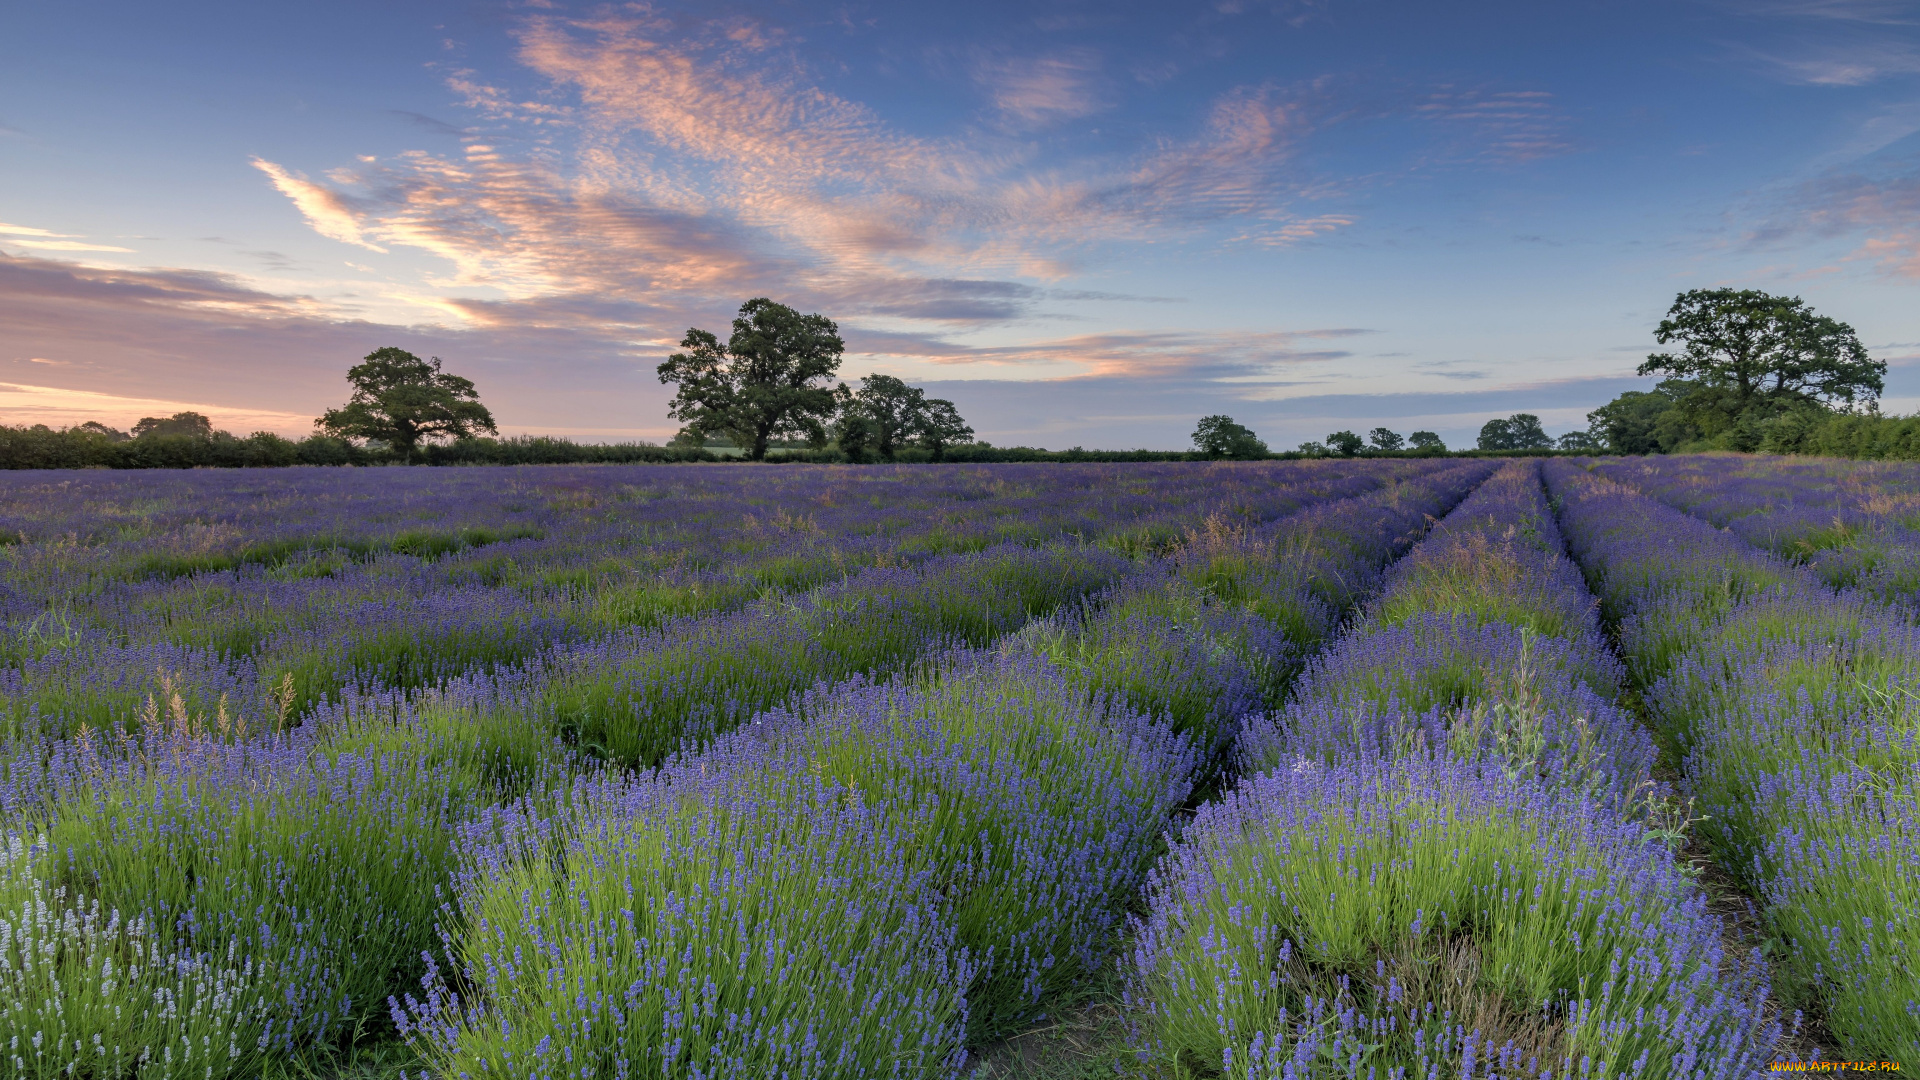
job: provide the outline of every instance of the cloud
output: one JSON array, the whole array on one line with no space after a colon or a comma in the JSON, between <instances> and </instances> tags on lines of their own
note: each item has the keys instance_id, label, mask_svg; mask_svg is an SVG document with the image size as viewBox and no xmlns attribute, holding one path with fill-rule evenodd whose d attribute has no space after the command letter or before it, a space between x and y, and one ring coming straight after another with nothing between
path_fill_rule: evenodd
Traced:
<instances>
[{"instance_id":1,"label":"cloud","mask_svg":"<svg viewBox=\"0 0 1920 1080\"><path fill-rule=\"evenodd\" d=\"M1507 163L1523 163L1566 153L1573 149L1565 134L1566 118L1554 107L1551 93L1536 90L1498 91L1447 88L1434 93L1414 107L1414 114L1423 119L1465 131L1472 149L1463 152L1467 157Z\"/></svg>"},{"instance_id":2,"label":"cloud","mask_svg":"<svg viewBox=\"0 0 1920 1080\"><path fill-rule=\"evenodd\" d=\"M169 416L182 411L196 411L208 416L216 428L246 434L260 430L307 433L313 419L309 416L224 406L205 402L172 399L131 397L76 389L0 382L0 418L10 425L46 424L51 427L67 427L90 421L100 421L124 429L146 416ZM54 361L31 359L31 363L50 364Z\"/></svg>"},{"instance_id":3,"label":"cloud","mask_svg":"<svg viewBox=\"0 0 1920 1080\"><path fill-rule=\"evenodd\" d=\"M1920 232L1902 231L1883 237L1866 239L1856 252L1854 257L1874 260L1882 272L1894 276L1920 280Z\"/></svg>"},{"instance_id":4,"label":"cloud","mask_svg":"<svg viewBox=\"0 0 1920 1080\"><path fill-rule=\"evenodd\" d=\"M58 233L39 228L0 223L0 236L39 238L44 239L18 239L9 241L15 246L37 250L83 252L106 252L131 253L133 249L124 247L89 243L81 239L75 239L75 234Z\"/></svg>"},{"instance_id":5,"label":"cloud","mask_svg":"<svg viewBox=\"0 0 1920 1080\"><path fill-rule=\"evenodd\" d=\"M336 192L289 172L278 165L256 157L251 163L269 177L275 188L292 201L315 231L328 238L382 252L386 250L363 239L360 218L348 201Z\"/></svg>"},{"instance_id":6,"label":"cloud","mask_svg":"<svg viewBox=\"0 0 1920 1080\"><path fill-rule=\"evenodd\" d=\"M1782 54L1755 49L1744 50L1742 55L1780 81L1801 85L1844 87L1862 86L1890 77L1920 73L1920 51L1905 43L1879 39L1796 47L1798 53Z\"/></svg>"},{"instance_id":7,"label":"cloud","mask_svg":"<svg viewBox=\"0 0 1920 1080\"><path fill-rule=\"evenodd\" d=\"M0 234L39 237L63 237L72 236L73 234L54 233L48 230L30 227L0 223Z\"/></svg>"},{"instance_id":8,"label":"cloud","mask_svg":"<svg viewBox=\"0 0 1920 1080\"><path fill-rule=\"evenodd\" d=\"M897 131L866 107L815 85L778 33L730 20L676 28L644 14L587 19L531 18L521 29L519 59L553 87L540 95L514 94L464 71L451 80L471 106L504 131L519 129L514 154L469 131L463 154L408 153L308 180L273 162L255 163L323 235L364 246L425 250L453 264L442 287L498 290L515 301L586 292L647 308L706 310L758 291L848 314L952 322L1001 322L1029 315L1048 295L1036 284L1070 276L1078 252L1103 243L1190 237L1220 223L1241 218L1221 240L1281 245L1318 237L1353 222L1349 215L1296 213L1288 208L1297 187L1283 169L1301 125L1297 109L1274 87L1242 88L1215 100L1190 138L1156 141L1128 160L1080 162L1063 171L1032 167L1023 150L973 138L933 139ZM1002 112L1037 124L1099 108L1092 84L1098 64L1090 52L985 63Z\"/></svg>"},{"instance_id":9,"label":"cloud","mask_svg":"<svg viewBox=\"0 0 1920 1080\"><path fill-rule=\"evenodd\" d=\"M1189 383L1206 381L1275 385L1297 381L1279 376L1285 366L1349 357L1348 350L1301 347L1306 342L1348 338L1372 332L1361 329L1340 328L1298 331L1199 332L1195 331L1122 331L1057 338L1016 345L976 346L954 343L927 335L852 331L847 338L850 354L883 358L907 358L943 366L975 365L1032 369L1038 378L1065 381L1120 377L1140 384L1172 380Z\"/></svg>"},{"instance_id":10,"label":"cloud","mask_svg":"<svg viewBox=\"0 0 1920 1080\"><path fill-rule=\"evenodd\" d=\"M516 314L498 325L462 330L386 324L339 317L332 305L259 291L228 275L169 269L127 270L0 254L0 357L17 357L24 383L131 398L194 402L255 413L280 413L307 418L282 434L303 435L318 412L345 399L344 371L363 355L387 345L446 358L450 370L474 379L505 428L518 431L568 428L616 431L627 438L672 434L663 417L668 393L653 377L652 364L668 350L614 330L582 331L574 318L543 326L537 312ZM63 365L32 364L32 358L57 358Z\"/></svg>"},{"instance_id":11,"label":"cloud","mask_svg":"<svg viewBox=\"0 0 1920 1080\"><path fill-rule=\"evenodd\" d=\"M1914 25L1920 22L1912 5L1908 0L1740 0L1726 5L1741 14L1759 17L1816 19L1873 25Z\"/></svg>"},{"instance_id":12,"label":"cloud","mask_svg":"<svg viewBox=\"0 0 1920 1080\"><path fill-rule=\"evenodd\" d=\"M1102 112L1107 104L1095 84L1100 65L1098 55L1088 49L1035 57L983 59L975 62L973 75L1002 119L1016 130L1033 130Z\"/></svg>"},{"instance_id":13,"label":"cloud","mask_svg":"<svg viewBox=\"0 0 1920 1080\"><path fill-rule=\"evenodd\" d=\"M118 246L94 244L82 241L64 240L16 240L11 242L16 246L40 250L83 252L107 252L130 253L133 249Z\"/></svg>"},{"instance_id":14,"label":"cloud","mask_svg":"<svg viewBox=\"0 0 1920 1080\"><path fill-rule=\"evenodd\" d=\"M1865 235L1849 259L1873 261L1882 272L1897 277L1920 278L1920 234L1913 226L1920 221L1920 171L1868 173L1836 171L1792 188L1762 210L1760 223L1748 231L1744 241L1754 247L1773 247L1805 235L1830 238Z\"/></svg>"}]
</instances>

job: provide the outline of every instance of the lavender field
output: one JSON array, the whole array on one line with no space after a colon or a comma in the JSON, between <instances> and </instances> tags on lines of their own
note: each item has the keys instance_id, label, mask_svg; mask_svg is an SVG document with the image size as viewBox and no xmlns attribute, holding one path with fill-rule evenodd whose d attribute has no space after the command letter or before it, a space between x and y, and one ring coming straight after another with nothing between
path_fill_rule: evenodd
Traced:
<instances>
[{"instance_id":1,"label":"lavender field","mask_svg":"<svg viewBox=\"0 0 1920 1080\"><path fill-rule=\"evenodd\" d=\"M17 1077L1487 1077L1745 1077L1808 1059L1920 1061L1920 690L1920 468L1716 456L1585 460L1356 459L1260 463L899 467L642 466L15 473L0 478L6 664L0 675L0 1065Z\"/></svg>"}]
</instances>

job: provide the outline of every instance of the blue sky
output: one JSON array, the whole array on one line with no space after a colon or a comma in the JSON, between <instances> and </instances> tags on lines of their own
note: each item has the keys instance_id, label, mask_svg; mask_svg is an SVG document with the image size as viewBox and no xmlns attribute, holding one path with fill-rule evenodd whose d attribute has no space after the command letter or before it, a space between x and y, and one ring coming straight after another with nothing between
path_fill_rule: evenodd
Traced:
<instances>
[{"instance_id":1,"label":"blue sky","mask_svg":"<svg viewBox=\"0 0 1920 1080\"><path fill-rule=\"evenodd\" d=\"M0 422L131 421L170 408L200 408L228 428L298 433L345 396L344 369L382 344L434 355L476 382L506 431L663 440L674 432L654 367L691 325L722 331L740 301L761 294L836 318L850 347L841 374L894 373L953 400L984 437L1005 445L1181 448L1201 414L1229 413L1281 448L1343 428L1433 429L1458 446L1489 417L1531 410L1556 434L1625 388L1676 291L1727 284L1798 295L1851 325L1890 372L1887 408L1920 410L1920 2L1119 4L1034 2L1011 4L746 3L600 7L551 4L11 5L0 18Z\"/></svg>"}]
</instances>

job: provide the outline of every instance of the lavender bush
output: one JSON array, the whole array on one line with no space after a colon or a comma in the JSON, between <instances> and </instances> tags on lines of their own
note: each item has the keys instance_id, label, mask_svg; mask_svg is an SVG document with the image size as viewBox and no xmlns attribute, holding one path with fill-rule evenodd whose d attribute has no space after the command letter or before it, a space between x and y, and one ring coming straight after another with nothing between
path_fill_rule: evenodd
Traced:
<instances>
[{"instance_id":1,"label":"lavender bush","mask_svg":"<svg viewBox=\"0 0 1920 1080\"><path fill-rule=\"evenodd\" d=\"M419 998L410 993L391 1004L396 1024L441 1075L476 1077L692 1077L759 1076L882 1078L954 1076L962 1064L968 988L974 969L911 841L913 812L907 807L875 808L847 789L753 762L753 782L702 777L697 770L637 782L598 803L595 817L555 824L478 855L485 862L462 901L462 926L451 944L454 972L430 966Z\"/></svg>"},{"instance_id":2,"label":"lavender bush","mask_svg":"<svg viewBox=\"0 0 1920 1080\"><path fill-rule=\"evenodd\" d=\"M1409 759L1391 767L1299 765L1252 779L1199 814L1151 882L1130 973L1130 994L1143 1005L1142 1055L1161 1068L1244 1078L1318 1075L1747 1076L1760 1067L1772 1039L1759 1010L1766 990L1748 968L1722 956L1717 922L1669 854L1616 814L1491 770L1446 760Z\"/></svg>"}]
</instances>

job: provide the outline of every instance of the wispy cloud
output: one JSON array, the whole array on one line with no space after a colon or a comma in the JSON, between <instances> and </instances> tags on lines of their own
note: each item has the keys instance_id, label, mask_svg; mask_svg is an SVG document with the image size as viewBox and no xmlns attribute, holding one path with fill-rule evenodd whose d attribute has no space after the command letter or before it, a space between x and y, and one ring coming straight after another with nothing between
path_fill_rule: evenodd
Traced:
<instances>
[{"instance_id":1,"label":"wispy cloud","mask_svg":"<svg viewBox=\"0 0 1920 1080\"><path fill-rule=\"evenodd\" d=\"M1135 331L1079 335L1004 346L972 346L922 334L855 332L849 336L849 349L877 358L907 357L938 365L1025 369L1044 379L1118 378L1151 381L1258 383L1291 382L1298 376L1281 377L1283 369L1311 362L1342 359L1352 355L1348 350L1308 344L1356 337L1372 332L1354 327L1296 331L1199 332L1193 331Z\"/></svg>"},{"instance_id":2,"label":"wispy cloud","mask_svg":"<svg viewBox=\"0 0 1920 1080\"><path fill-rule=\"evenodd\" d=\"M587 332L578 317L566 316L542 325L537 312L518 312L503 325L463 330L394 325L341 317L334 305L261 291L233 276L189 270L105 268L43 258L0 254L0 320L7 350L21 366L15 381L70 390L105 391L124 397L200 403L256 413L281 412L306 418L298 424L273 429L296 435L310 429L311 416L345 398L345 369L373 349L388 345L445 357L456 372L476 380L486 400L516 429L568 428L601 430L633 437L672 433L663 416L667 393L651 375L661 350L597 323ZM34 358L62 361L58 365L33 364Z\"/></svg>"},{"instance_id":3,"label":"wispy cloud","mask_svg":"<svg viewBox=\"0 0 1920 1080\"><path fill-rule=\"evenodd\" d=\"M464 72L453 81L471 105L496 124L523 126L542 151L514 156L472 136L463 155L410 154L337 172L323 185L270 161L255 162L321 234L354 244L424 249L453 262L453 285L493 287L517 298L587 290L650 305L687 306L764 281L833 303L837 310L940 320L1004 320L1025 311L1040 294L1009 285L1009 279L1058 280L1071 274L1072 251L1107 242L1171 237L1221 221L1246 219L1235 235L1280 245L1318 236L1352 223L1351 214L1296 214L1287 208L1298 185L1281 171L1302 124L1294 107L1273 87L1244 88L1217 100L1189 139L1157 142L1129 162L1092 162L1071 173L1030 167L1020 151L963 139L929 139L896 131L866 107L818 87L772 33L739 22L713 23L684 32L646 16L532 20L521 31L520 59L555 88L543 95L512 94ZM1004 115L1035 123L1085 114L1101 106L1090 81L1098 64L1090 52L984 63L979 71Z\"/></svg>"},{"instance_id":4,"label":"wispy cloud","mask_svg":"<svg viewBox=\"0 0 1920 1080\"><path fill-rule=\"evenodd\" d=\"M88 243L84 241L58 240L17 240L13 242L16 246L39 250L73 252L104 252L131 253L134 249L119 246Z\"/></svg>"},{"instance_id":5,"label":"wispy cloud","mask_svg":"<svg viewBox=\"0 0 1920 1080\"><path fill-rule=\"evenodd\" d=\"M1792 46L1792 51L1777 51L1749 48L1739 50L1750 62L1781 81L1802 85L1844 87L1861 86L1895 76L1920 73L1920 50L1905 42L1882 40L1855 40Z\"/></svg>"},{"instance_id":6,"label":"wispy cloud","mask_svg":"<svg viewBox=\"0 0 1920 1080\"><path fill-rule=\"evenodd\" d=\"M36 237L66 237L74 234L56 233L48 230L32 227L0 223L0 234Z\"/></svg>"},{"instance_id":7,"label":"wispy cloud","mask_svg":"<svg viewBox=\"0 0 1920 1080\"><path fill-rule=\"evenodd\" d=\"M1042 56L985 58L976 61L972 73L1000 117L1017 131L1043 128L1064 121L1086 117L1102 111L1108 104L1097 85L1101 66L1098 54L1088 48Z\"/></svg>"},{"instance_id":8,"label":"wispy cloud","mask_svg":"<svg viewBox=\"0 0 1920 1080\"><path fill-rule=\"evenodd\" d=\"M1461 131L1462 156L1511 163L1521 163L1566 153L1573 148L1565 133L1566 117L1555 107L1551 93L1536 90L1494 91L1472 88L1447 88L1434 93L1414 108L1417 116Z\"/></svg>"},{"instance_id":9,"label":"wispy cloud","mask_svg":"<svg viewBox=\"0 0 1920 1080\"><path fill-rule=\"evenodd\" d=\"M360 216L345 197L334 190L315 183L260 158L253 158L252 164L269 177L275 188L292 201L315 231L328 238L378 251L386 250L364 240Z\"/></svg>"},{"instance_id":10,"label":"wispy cloud","mask_svg":"<svg viewBox=\"0 0 1920 1080\"><path fill-rule=\"evenodd\" d=\"M1794 187L1761 211L1760 223L1748 231L1745 242L1756 247L1778 246L1807 235L1830 238L1857 236L1863 239L1849 258L1872 261L1882 272L1899 277L1920 277L1920 235L1913 227L1920 219L1920 171L1868 173L1837 171Z\"/></svg>"},{"instance_id":11,"label":"wispy cloud","mask_svg":"<svg viewBox=\"0 0 1920 1080\"><path fill-rule=\"evenodd\" d=\"M1855 257L1873 260L1881 271L1893 276L1920 280L1920 232L1900 231L1881 237L1868 238L1856 252Z\"/></svg>"},{"instance_id":12,"label":"wispy cloud","mask_svg":"<svg viewBox=\"0 0 1920 1080\"><path fill-rule=\"evenodd\" d=\"M14 246L38 250L69 252L102 252L131 253L133 249L120 246L91 243L83 239L74 238L76 234L58 233L40 228L0 223L0 236L27 238L9 240Z\"/></svg>"},{"instance_id":13,"label":"wispy cloud","mask_svg":"<svg viewBox=\"0 0 1920 1080\"><path fill-rule=\"evenodd\" d=\"M52 427L66 427L89 421L101 421L125 429L144 416L166 416L189 409L208 416L216 427L245 434L257 431L302 432L311 426L311 416L226 406L203 401L123 396L79 389L35 385L0 381L0 413L10 425L45 424ZM29 363L65 367L64 362L30 357Z\"/></svg>"}]
</instances>

